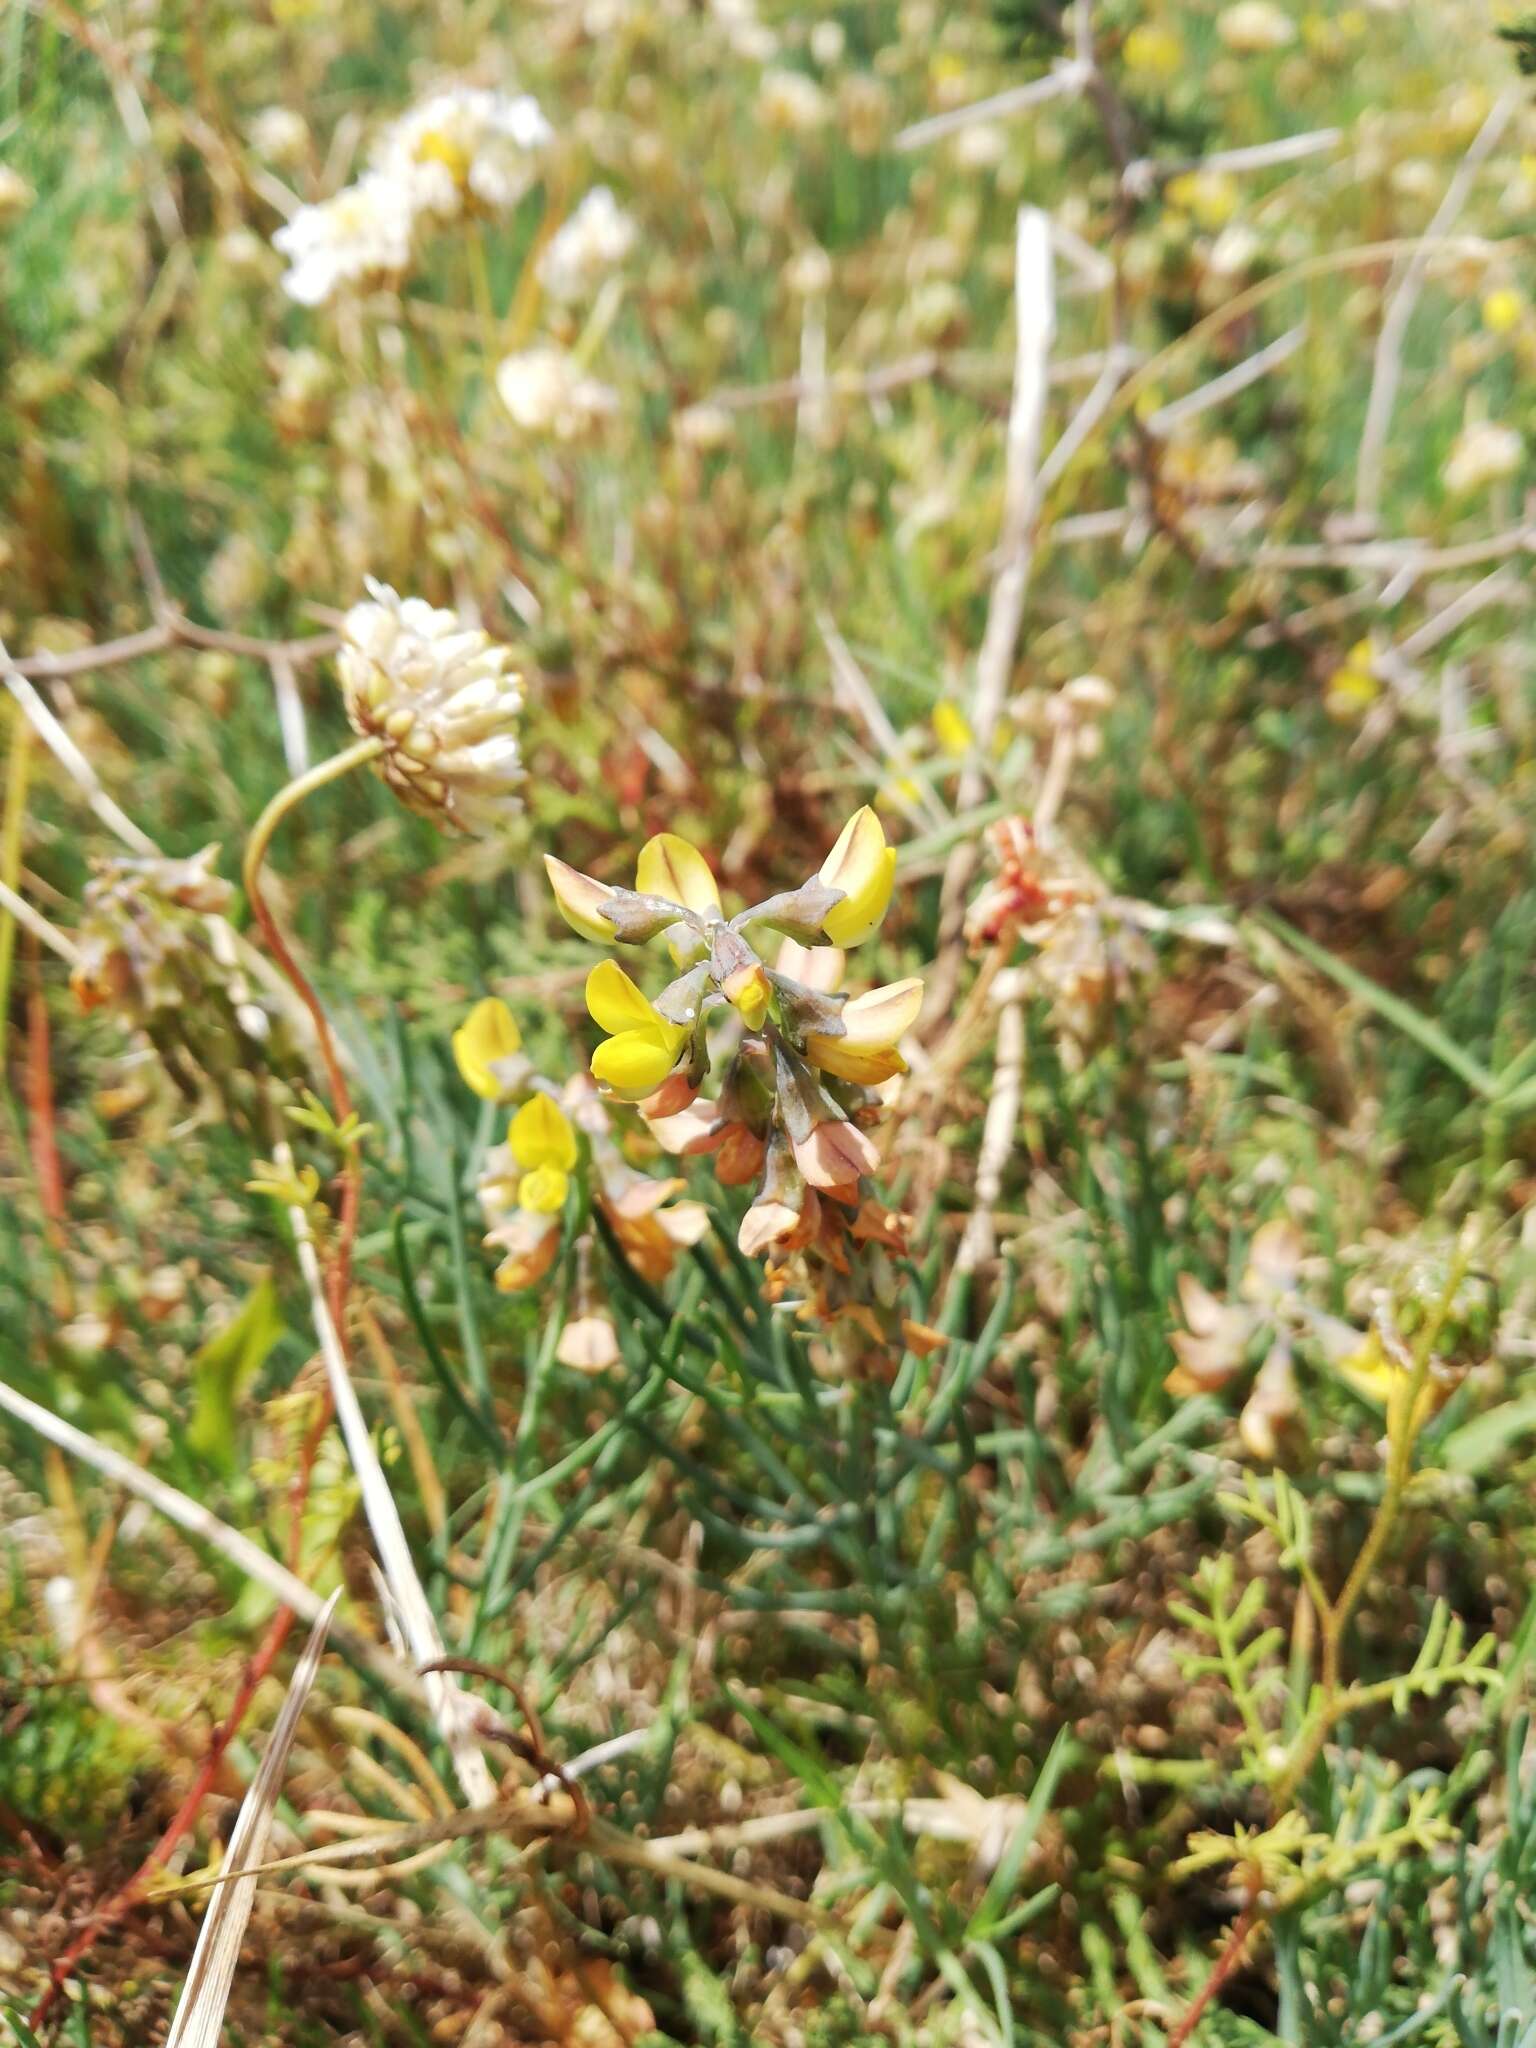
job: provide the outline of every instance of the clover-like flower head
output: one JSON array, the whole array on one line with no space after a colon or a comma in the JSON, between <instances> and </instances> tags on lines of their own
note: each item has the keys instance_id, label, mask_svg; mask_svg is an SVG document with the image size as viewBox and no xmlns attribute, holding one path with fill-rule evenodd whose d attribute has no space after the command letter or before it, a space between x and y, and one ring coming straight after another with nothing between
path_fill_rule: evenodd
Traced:
<instances>
[{"instance_id":1,"label":"clover-like flower head","mask_svg":"<svg viewBox=\"0 0 1536 2048\"><path fill-rule=\"evenodd\" d=\"M523 694L509 651L452 613L368 579L369 599L346 613L337 665L349 721L360 735L382 740L381 773L408 806L463 829L485 829L517 809L524 773L515 730Z\"/></svg>"},{"instance_id":2,"label":"clover-like flower head","mask_svg":"<svg viewBox=\"0 0 1536 2048\"><path fill-rule=\"evenodd\" d=\"M768 1171L764 1191L742 1228L741 1245L752 1253L793 1250L818 1227L817 1189L856 1210L861 1180L879 1161L866 1127L879 1120L881 1104L871 1091L906 1070L898 1045L917 1019L923 985L914 977L849 998L839 992L844 947L860 944L877 929L892 899L895 856L873 811L865 806L850 819L818 873L799 889L774 895L727 918L714 876L700 851L674 833L658 834L641 850L634 889L614 888L547 855L546 865L561 914L583 937L636 945L662 939L680 973L652 1000L615 961L600 962L587 979L587 1008L607 1036L592 1057L592 1074L611 1095L639 1104L661 1145L678 1154L714 1153L721 1181L741 1185ZM706 1025L735 1012L735 1047L714 1099L700 1095L711 1064ZM772 967L758 948L769 933L783 935Z\"/></svg>"}]
</instances>

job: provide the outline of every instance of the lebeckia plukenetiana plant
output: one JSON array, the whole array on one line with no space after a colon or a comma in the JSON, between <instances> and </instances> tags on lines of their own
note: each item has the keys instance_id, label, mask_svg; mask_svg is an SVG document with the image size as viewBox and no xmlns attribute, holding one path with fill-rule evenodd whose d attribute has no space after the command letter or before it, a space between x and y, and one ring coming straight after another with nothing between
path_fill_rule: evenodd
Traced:
<instances>
[{"instance_id":1,"label":"lebeckia plukenetiana plant","mask_svg":"<svg viewBox=\"0 0 1536 2048\"><path fill-rule=\"evenodd\" d=\"M712 1152L725 1184L763 1183L741 1229L741 1247L753 1255L800 1249L822 1231L821 1195L858 1210L863 1179L879 1162L868 1132L883 1113L877 1088L906 1069L899 1047L922 1005L922 982L914 977L849 998L839 991L845 950L875 932L891 903L896 858L872 809L865 806L850 819L817 874L799 888L772 896L727 918L713 874L700 851L673 833L658 834L641 849L633 891L604 884L547 855L546 866L562 916L583 936L606 943L665 942L679 973L653 1001L615 961L600 962L587 979L589 1013L608 1035L592 1056L592 1074L609 1094L638 1105L663 1147L679 1154ZM711 1065L711 1026L728 1024L731 1041L716 1096L701 1096ZM771 967L763 955L766 933L782 939Z\"/></svg>"}]
</instances>

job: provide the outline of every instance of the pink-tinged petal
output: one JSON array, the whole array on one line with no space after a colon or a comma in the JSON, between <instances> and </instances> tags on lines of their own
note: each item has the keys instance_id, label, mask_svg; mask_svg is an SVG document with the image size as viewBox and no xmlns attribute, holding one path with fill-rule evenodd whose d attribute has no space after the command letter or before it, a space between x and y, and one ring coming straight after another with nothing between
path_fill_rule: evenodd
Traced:
<instances>
[{"instance_id":1,"label":"pink-tinged petal","mask_svg":"<svg viewBox=\"0 0 1536 2048\"><path fill-rule=\"evenodd\" d=\"M827 994L835 993L841 986L846 966L846 953L835 946L809 947L787 937L782 943L775 963L777 972L798 982L808 988Z\"/></svg>"},{"instance_id":2,"label":"pink-tinged petal","mask_svg":"<svg viewBox=\"0 0 1536 2048\"><path fill-rule=\"evenodd\" d=\"M639 1219L658 1209L685 1186L685 1182L677 1177L659 1180L640 1175L615 1194L610 1184L604 1187L604 1199L617 1214L627 1219Z\"/></svg>"},{"instance_id":3,"label":"pink-tinged petal","mask_svg":"<svg viewBox=\"0 0 1536 2048\"><path fill-rule=\"evenodd\" d=\"M880 1159L877 1149L867 1137L850 1123L836 1119L814 1124L808 1136L793 1145L796 1163L807 1182L820 1189L831 1190L843 1187L876 1170Z\"/></svg>"},{"instance_id":4,"label":"pink-tinged petal","mask_svg":"<svg viewBox=\"0 0 1536 2048\"><path fill-rule=\"evenodd\" d=\"M557 1344L556 1357L562 1363L576 1370L595 1372L606 1370L617 1363L621 1355L613 1323L607 1315L595 1311L567 1323Z\"/></svg>"},{"instance_id":5,"label":"pink-tinged petal","mask_svg":"<svg viewBox=\"0 0 1536 2048\"><path fill-rule=\"evenodd\" d=\"M700 1100L672 1116L647 1120L651 1132L663 1149L677 1156L696 1156L712 1151L722 1142L728 1127L716 1102Z\"/></svg>"},{"instance_id":6,"label":"pink-tinged petal","mask_svg":"<svg viewBox=\"0 0 1536 2048\"><path fill-rule=\"evenodd\" d=\"M710 1212L705 1204L685 1200L657 1212L656 1221L672 1242L682 1249L699 1243L709 1230L711 1223Z\"/></svg>"}]
</instances>

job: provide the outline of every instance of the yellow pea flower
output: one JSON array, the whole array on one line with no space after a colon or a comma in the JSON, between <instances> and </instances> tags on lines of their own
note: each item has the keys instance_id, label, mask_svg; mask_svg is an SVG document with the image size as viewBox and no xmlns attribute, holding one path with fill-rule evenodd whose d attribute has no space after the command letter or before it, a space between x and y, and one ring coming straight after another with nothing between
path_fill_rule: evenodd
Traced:
<instances>
[{"instance_id":1,"label":"yellow pea flower","mask_svg":"<svg viewBox=\"0 0 1536 2048\"><path fill-rule=\"evenodd\" d=\"M521 1033L507 1005L496 997L486 997L476 1004L451 1038L456 1065L465 1083L479 1096L493 1102L505 1100L509 1090L494 1070L495 1063L511 1058L522 1049Z\"/></svg>"},{"instance_id":2,"label":"yellow pea flower","mask_svg":"<svg viewBox=\"0 0 1536 2048\"><path fill-rule=\"evenodd\" d=\"M1482 301L1482 317L1485 328L1492 334L1501 335L1511 332L1520 322L1525 310L1525 303L1520 293L1510 287L1502 287L1489 292Z\"/></svg>"},{"instance_id":3,"label":"yellow pea flower","mask_svg":"<svg viewBox=\"0 0 1536 2048\"><path fill-rule=\"evenodd\" d=\"M914 977L852 997L840 1013L845 1032L841 1036L813 1033L806 1035L805 1046L809 1058L826 1073L870 1087L906 1070L906 1064L896 1048L900 1039L914 1025L922 1005L923 982Z\"/></svg>"},{"instance_id":4,"label":"yellow pea flower","mask_svg":"<svg viewBox=\"0 0 1536 2048\"><path fill-rule=\"evenodd\" d=\"M967 754L975 744L972 728L962 712L952 703L945 699L936 706L931 715L931 724L936 740L943 751L951 755L960 756Z\"/></svg>"},{"instance_id":5,"label":"yellow pea flower","mask_svg":"<svg viewBox=\"0 0 1536 2048\"><path fill-rule=\"evenodd\" d=\"M1179 69L1184 57L1183 44L1175 31L1161 25L1142 23L1133 27L1125 37L1121 53L1128 70L1161 79L1171 78Z\"/></svg>"},{"instance_id":6,"label":"yellow pea flower","mask_svg":"<svg viewBox=\"0 0 1536 2048\"><path fill-rule=\"evenodd\" d=\"M593 1053L590 1067L594 1077L624 1099L638 1101L653 1093L672 1071L689 1036L688 1028L665 1019L625 972L613 961L604 961L591 971L585 989L588 1011L610 1038Z\"/></svg>"},{"instance_id":7,"label":"yellow pea flower","mask_svg":"<svg viewBox=\"0 0 1536 2048\"><path fill-rule=\"evenodd\" d=\"M636 888L643 893L655 895L688 908L706 919L721 912L719 889L703 855L689 842L674 833L661 833L650 839L642 849L637 863Z\"/></svg>"},{"instance_id":8,"label":"yellow pea flower","mask_svg":"<svg viewBox=\"0 0 1536 2048\"><path fill-rule=\"evenodd\" d=\"M842 947L860 943L877 929L889 907L894 885L896 854L888 845L877 815L866 805L849 819L819 872L818 880L844 896L824 917L821 929L834 945Z\"/></svg>"},{"instance_id":9,"label":"yellow pea flower","mask_svg":"<svg viewBox=\"0 0 1536 2048\"><path fill-rule=\"evenodd\" d=\"M537 1215L554 1215L564 1206L570 1176L578 1155L574 1130L561 1108L550 1096L537 1092L514 1115L508 1131L508 1146L522 1174L518 1186L519 1207Z\"/></svg>"}]
</instances>

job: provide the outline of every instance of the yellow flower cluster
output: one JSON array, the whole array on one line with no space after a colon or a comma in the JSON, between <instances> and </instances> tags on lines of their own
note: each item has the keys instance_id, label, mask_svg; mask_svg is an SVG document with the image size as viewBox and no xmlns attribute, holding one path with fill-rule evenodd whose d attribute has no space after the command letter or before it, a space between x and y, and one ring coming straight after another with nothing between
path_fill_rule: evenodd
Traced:
<instances>
[{"instance_id":1,"label":"yellow flower cluster","mask_svg":"<svg viewBox=\"0 0 1536 2048\"><path fill-rule=\"evenodd\" d=\"M878 1120L882 1104L870 1092L906 1070L898 1045L916 1021L924 991L915 977L848 998L839 992L845 950L876 931L893 897L895 855L873 810L865 806L850 818L818 872L800 888L765 899L727 919L714 875L699 850L672 832L657 835L641 850L633 890L613 887L546 856L546 865L561 914L583 936L603 943L665 942L679 974L654 1000L612 959L593 968L586 986L587 1009L606 1036L592 1057L591 1073L609 1095L638 1105L663 1146L677 1153L715 1152L721 1181L738 1185L764 1174L762 1189L742 1228L741 1244L749 1253L798 1248L821 1228L819 1192L857 1210L862 1179L879 1161L865 1128ZM735 1013L732 1048L718 1097L700 1097L710 1069L709 1026ZM782 939L772 966L759 949L763 933Z\"/></svg>"}]
</instances>

